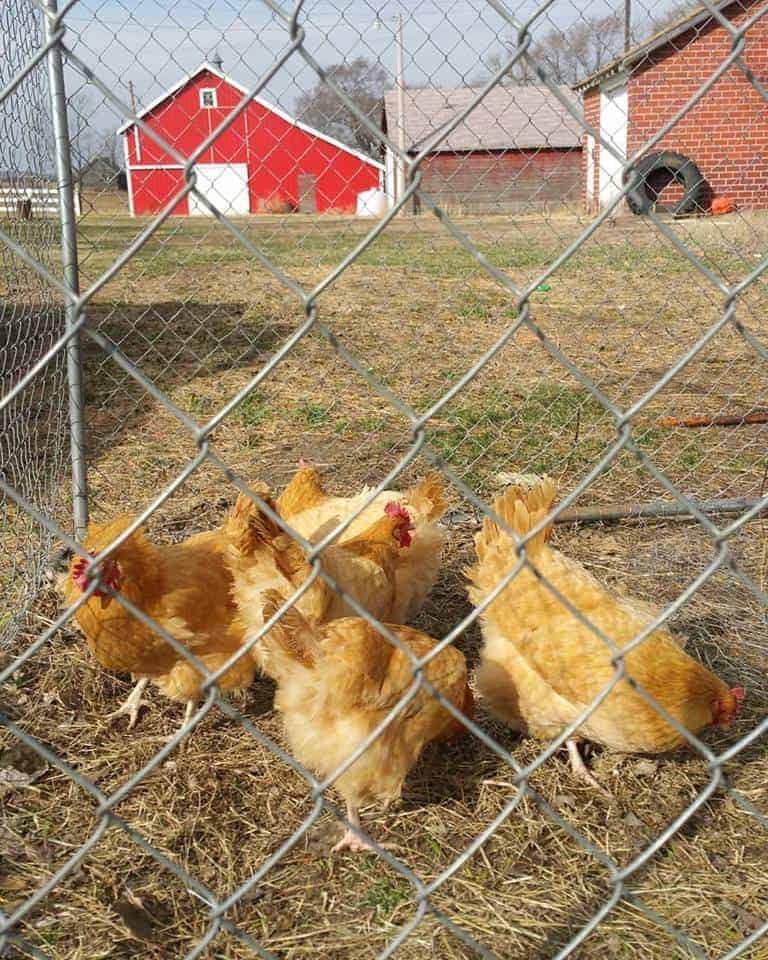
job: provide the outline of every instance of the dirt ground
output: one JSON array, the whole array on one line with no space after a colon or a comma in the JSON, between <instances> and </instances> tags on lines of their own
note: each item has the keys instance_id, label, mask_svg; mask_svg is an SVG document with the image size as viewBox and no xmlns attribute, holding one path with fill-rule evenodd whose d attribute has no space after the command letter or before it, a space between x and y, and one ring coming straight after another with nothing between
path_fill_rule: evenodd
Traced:
<instances>
[{"instance_id":1,"label":"dirt ground","mask_svg":"<svg viewBox=\"0 0 768 960\"><path fill-rule=\"evenodd\" d=\"M214 451L242 477L281 487L302 455L316 462L339 493L383 478L412 443L408 420L333 348L348 350L374 380L422 415L518 320L515 294L494 281L434 217L400 218L317 301L319 319L333 337L312 330L213 432ZM617 437L616 418L638 403L723 314L723 294L649 224L630 217L606 224L530 296L530 318L481 372L427 422L426 441L474 491L489 499L512 471L549 471L567 494L591 471ZM255 376L306 317L300 300L218 223L170 219L92 299L89 319L181 410L203 424ZM145 777L115 811L124 822L221 897L237 888L312 812L305 781L214 707L185 748ZM722 957L768 919L765 822L719 791L627 883L662 924L628 901L619 903L577 951L577 957L680 958L692 955L668 927L684 932L704 957ZM432 897L434 906L499 958L553 957L612 895L610 872L527 799ZM679 490L701 499L759 497L766 484L766 424L694 429L662 426L662 417L738 416L767 408L763 360L746 344L741 327L765 342L766 286L760 279L741 297L736 315L631 418L633 440ZM326 812L232 912L231 918L277 957L376 957L414 915L413 887L377 857L326 854L340 827ZM186 956L207 926L207 906L115 826L29 915L20 932L37 948L57 960ZM0 688L2 711L108 794L143 767L180 720L180 709L155 693L136 730L104 718L128 694L130 683L97 667L74 629L64 628ZM91 340L84 345L92 516L97 519L145 508L195 455L195 441L173 412L158 403ZM398 808L367 811L364 825L426 884L440 876L513 798L510 769L485 746L468 738L454 747L430 750L412 774ZM532 784L570 826L623 867L688 807L709 779L706 762L690 754L654 759L594 753L589 762L613 798L600 797L573 780L563 756L555 755L532 777ZM95 802L62 773L27 755L6 731L0 733L0 765L36 773L28 788L0 791L0 905L6 913L41 886L97 826ZM713 560L715 547L702 528L683 519L558 527L555 543L612 586L656 603L670 603ZM708 738L715 750L737 741L768 713L764 609L729 570L711 578L672 621L699 657L748 693L744 714L732 730ZM237 226L274 266L310 292L371 228L370 222L297 217L244 219ZM534 282L586 227L574 217L457 220L481 256L521 287ZM668 225L715 277L732 284L758 265L768 237L768 219L740 215ZM445 522L450 532L443 573L416 624L439 638L469 612L462 574L477 524L476 511L456 493ZM216 469L205 464L159 510L148 526L158 540L177 540L219 522L235 491ZM96 280L147 225L110 210L90 212L80 225L83 287ZM668 492L627 448L575 502L574 507L669 500ZM731 784L765 818L768 814L765 742L757 738L727 765ZM394 954L411 960L476 956L429 915ZM765 521L743 525L731 540L734 562L763 589L768 561ZM259 679L236 705L264 734L283 743L269 682ZM56 614L56 597L43 589L8 657L30 644ZM518 738L480 710L478 722L522 763L531 763L542 745ZM240 959L255 953L224 932L199 956ZM474 626L457 643L475 666L480 638ZM399 487L429 468L421 456L396 481ZM10 605L18 572L0 582ZM768 959L764 939L742 955ZM13 554L13 512L3 528ZM1 293L22 300L18 285Z\"/></svg>"}]
</instances>

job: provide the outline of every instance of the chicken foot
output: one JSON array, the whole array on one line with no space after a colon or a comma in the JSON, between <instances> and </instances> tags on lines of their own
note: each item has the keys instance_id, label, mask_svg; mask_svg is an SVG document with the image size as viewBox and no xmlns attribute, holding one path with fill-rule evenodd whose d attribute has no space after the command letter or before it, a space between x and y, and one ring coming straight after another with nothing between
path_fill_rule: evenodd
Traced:
<instances>
[{"instance_id":1,"label":"chicken foot","mask_svg":"<svg viewBox=\"0 0 768 960\"><path fill-rule=\"evenodd\" d=\"M359 837L349 826L340 841L332 847L331 853L335 853L348 849L353 852L375 852L375 848L365 840ZM346 817L349 823L360 830L361 825L357 806L347 800L346 809Z\"/></svg>"},{"instance_id":2,"label":"chicken foot","mask_svg":"<svg viewBox=\"0 0 768 960\"><path fill-rule=\"evenodd\" d=\"M159 736L148 738L146 742L167 744L173 742L178 736L186 733L190 723L193 713L195 712L196 704L194 700L189 700L185 702L185 712L184 717L176 733L164 736ZM178 744L180 750L184 750L189 740L189 736L182 736Z\"/></svg>"},{"instance_id":3,"label":"chicken foot","mask_svg":"<svg viewBox=\"0 0 768 960\"><path fill-rule=\"evenodd\" d=\"M566 742L568 750L571 768L574 777L595 789L602 794L610 798L612 795L593 775L588 769L580 752L579 747L579 741L576 739L571 739Z\"/></svg>"},{"instance_id":4,"label":"chicken foot","mask_svg":"<svg viewBox=\"0 0 768 960\"><path fill-rule=\"evenodd\" d=\"M192 716L195 711L195 701L191 700L187 700L185 707L185 714L179 732L184 733L191 722Z\"/></svg>"},{"instance_id":5,"label":"chicken foot","mask_svg":"<svg viewBox=\"0 0 768 960\"><path fill-rule=\"evenodd\" d=\"M126 714L130 717L127 729L130 730L134 727L138 718L141 706L149 706L148 701L144 700L142 695L150 680L146 677L138 680L133 690L123 704L115 711L107 715L105 719L109 720Z\"/></svg>"}]
</instances>

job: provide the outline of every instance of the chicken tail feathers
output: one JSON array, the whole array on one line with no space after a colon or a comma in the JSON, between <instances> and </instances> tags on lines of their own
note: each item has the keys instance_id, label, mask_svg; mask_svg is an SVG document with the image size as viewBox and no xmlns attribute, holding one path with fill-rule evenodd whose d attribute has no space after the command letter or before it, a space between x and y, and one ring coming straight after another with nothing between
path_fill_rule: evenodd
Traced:
<instances>
[{"instance_id":1,"label":"chicken tail feathers","mask_svg":"<svg viewBox=\"0 0 768 960\"><path fill-rule=\"evenodd\" d=\"M469 733L468 729L459 721L451 717L446 730L441 736L437 738L436 742L452 744L455 743ZM461 712L470 720L474 720L475 714L475 700L469 684L466 684L461 707Z\"/></svg>"},{"instance_id":2,"label":"chicken tail feathers","mask_svg":"<svg viewBox=\"0 0 768 960\"><path fill-rule=\"evenodd\" d=\"M441 475L435 472L430 474L413 487L408 490L405 495L408 503L414 510L428 521L436 522L445 514L448 504L445 494L445 485Z\"/></svg>"},{"instance_id":3,"label":"chicken tail feathers","mask_svg":"<svg viewBox=\"0 0 768 960\"><path fill-rule=\"evenodd\" d=\"M246 495L241 492L227 517L223 526L223 532L240 556L252 556L258 549L266 544L271 544L281 532L278 526ZM263 485L254 486L255 492L275 511L275 506L268 489Z\"/></svg>"},{"instance_id":4,"label":"chicken tail feathers","mask_svg":"<svg viewBox=\"0 0 768 960\"><path fill-rule=\"evenodd\" d=\"M494 501L493 509L520 538L524 537L546 517L550 510L556 494L556 485L550 478L531 475L514 475L513 483ZM512 539L497 523L486 517L482 528L475 539L477 554L481 563L490 548L499 545L500 541ZM543 547L551 532L551 524L548 524L532 538L526 542L526 549L529 555L534 555Z\"/></svg>"},{"instance_id":5,"label":"chicken tail feathers","mask_svg":"<svg viewBox=\"0 0 768 960\"><path fill-rule=\"evenodd\" d=\"M302 459L294 476L278 498L276 503L278 512L283 519L288 519L322 503L327 499L327 494L324 488L318 471Z\"/></svg>"},{"instance_id":6,"label":"chicken tail feathers","mask_svg":"<svg viewBox=\"0 0 768 960\"><path fill-rule=\"evenodd\" d=\"M260 640L261 663L266 673L279 682L289 673L295 672L296 667L313 670L319 658L319 645L315 630L296 608L292 607L285 612L280 619ZM285 599L278 591L269 590L264 592L263 617L265 623L269 621L285 603Z\"/></svg>"}]
</instances>

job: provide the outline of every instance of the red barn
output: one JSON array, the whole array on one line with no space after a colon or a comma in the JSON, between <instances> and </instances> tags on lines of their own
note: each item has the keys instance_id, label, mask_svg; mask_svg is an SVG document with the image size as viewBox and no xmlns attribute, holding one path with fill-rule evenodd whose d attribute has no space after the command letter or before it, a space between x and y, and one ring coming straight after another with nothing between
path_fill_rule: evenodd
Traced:
<instances>
[{"instance_id":1,"label":"red barn","mask_svg":"<svg viewBox=\"0 0 768 960\"><path fill-rule=\"evenodd\" d=\"M355 213L358 193L383 185L383 166L367 156L303 124L257 96L196 162L197 188L222 212L233 215L285 209L318 212ZM240 104L247 89L206 62L139 113L140 118L186 158ZM131 215L158 214L184 187L183 167L136 124L126 124L117 131L123 136ZM193 194L180 199L173 212L180 215L206 215L210 212Z\"/></svg>"},{"instance_id":2,"label":"red barn","mask_svg":"<svg viewBox=\"0 0 768 960\"><path fill-rule=\"evenodd\" d=\"M532 85L498 85L426 156L421 168L423 190L447 211L472 214L510 213L579 204L581 184L581 126L547 87ZM428 87L404 90L403 129L407 152L415 155L438 131L446 127L470 105L479 92L476 88L437 89ZM396 90L385 93L382 127L394 143L398 142L398 102ZM394 195L396 160L390 148L386 148L387 186L391 199ZM578 113L580 105L568 87L559 88Z\"/></svg>"},{"instance_id":3,"label":"red barn","mask_svg":"<svg viewBox=\"0 0 768 960\"><path fill-rule=\"evenodd\" d=\"M575 89L582 94L585 119L626 157L637 151L687 103L732 51L732 37L707 9L700 7L578 84ZM704 96L651 150L671 150L693 161L703 177L702 204L705 209L717 197L731 198L744 208L768 209L768 105L735 64L730 67ZM727 0L718 4L719 12L738 28L749 18L757 18L747 31L743 61L765 87L768 82L768 21L766 0ZM608 204L622 188L621 162L602 150L592 136L584 135L583 200L590 213ZM651 194L666 204L682 199L682 186L669 176L650 180ZM655 171L654 179L665 171Z\"/></svg>"}]
</instances>

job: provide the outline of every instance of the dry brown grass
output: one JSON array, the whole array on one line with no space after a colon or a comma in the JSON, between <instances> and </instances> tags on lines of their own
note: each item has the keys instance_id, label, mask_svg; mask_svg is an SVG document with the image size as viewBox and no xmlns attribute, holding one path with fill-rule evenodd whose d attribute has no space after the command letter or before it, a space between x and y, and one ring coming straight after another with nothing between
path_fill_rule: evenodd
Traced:
<instances>
[{"instance_id":1,"label":"dry brown grass","mask_svg":"<svg viewBox=\"0 0 768 960\"><path fill-rule=\"evenodd\" d=\"M303 316L294 299L210 223L173 221L96 297L91 316L181 407L202 421L257 372ZM498 338L513 316L511 298L470 262L431 219L400 222L320 300L320 314L346 346L406 401L424 410ZM635 401L720 313L721 301L645 225L630 219L605 229L532 300L534 317L550 338L621 407ZM215 708L201 723L183 754L175 753L120 804L117 814L221 897L239 886L311 812L305 782ZM215 435L215 449L241 476L281 485L302 453L320 462L339 491L382 477L409 445L405 422L333 353L326 340L312 333ZM570 490L615 435L609 418L528 331L521 331L480 376L430 423L429 440L483 495L493 494L508 469L547 469ZM435 895L434 904L498 956L542 960L553 955L608 898L607 871L527 800ZM412 888L376 857L326 856L338 827L326 813L232 914L243 928L279 957L375 957L414 911ZM27 920L23 935L54 958L183 957L206 928L206 907L114 828ZM631 886L653 910L689 935L708 956L722 956L768 916L765 830L727 795L715 795L633 879ZM175 729L180 711L156 695L134 734L104 719L130 688L95 665L72 630L63 630L2 688L4 711L107 793L151 760L158 737ZM740 412L767 404L761 370L734 330L726 330L638 416L635 433L683 490L701 496L758 495L764 481L766 428L664 432L655 423L664 414ZM398 810L368 812L365 825L426 883L446 869L512 797L509 768L485 747L467 739L456 747L430 751L412 775ZM144 507L194 454L194 444L169 412L147 400L117 367L89 346L87 379L94 517ZM574 783L560 755L535 773L532 783L569 823L623 866L685 809L708 780L705 762L690 755L649 760L596 753L591 764L614 794L609 802ZM31 787L1 796L4 862L0 867L0 902L6 911L42 884L95 828L94 803L63 774L47 768ZM670 603L713 557L713 548L698 527L676 521L557 530L557 542L605 580L648 599ZM766 714L764 612L732 576L721 573L702 589L673 621L705 661L748 690L747 710L735 729L712 744L729 744ZM369 226L333 217L244 220L249 236L303 284L315 284ZM580 229L573 218L464 220L462 226L519 284L534 278ZM477 517L457 497L447 519L451 537L443 574L418 623L441 637L469 610L461 579ZM577 953L584 957L684 957L684 949L632 905L617 906ZM755 219L686 223L675 227L730 279L745 274L765 247L766 223ZM153 535L173 540L218 521L234 491L208 466L197 472L151 521ZM83 271L94 278L136 233L138 223L104 217L83 222ZM662 492L627 453L578 503L652 499ZM765 815L768 762L759 740L730 765L731 783ZM428 917L395 955L410 958L473 956ZM742 568L764 587L767 539L759 521L742 530L732 547ZM282 742L269 683L259 680L239 705L261 731ZM480 723L523 764L533 761L539 745L516 737L480 712ZM132 935L119 913L131 897L140 897L151 917L151 944ZM55 599L43 594L17 646L28 644L54 615ZM750 290L740 317L759 334L767 302L763 286ZM245 959L254 953L224 934L203 956ZM480 638L473 627L458 643L474 664ZM27 763L5 733L2 765ZM759 943L745 956L768 957Z\"/></svg>"}]
</instances>

